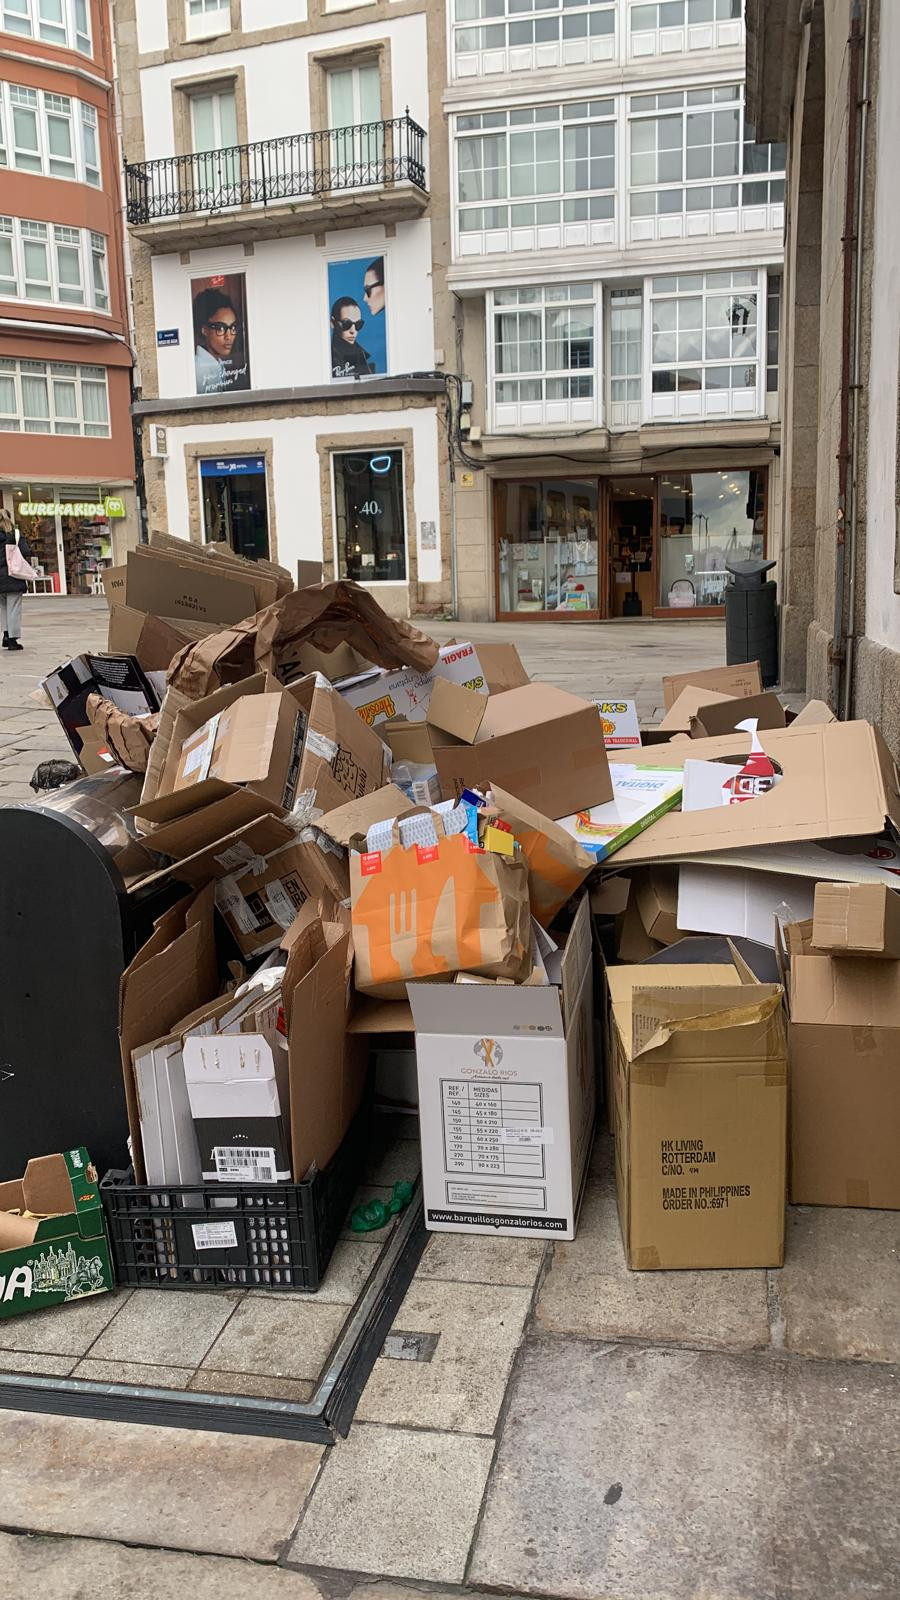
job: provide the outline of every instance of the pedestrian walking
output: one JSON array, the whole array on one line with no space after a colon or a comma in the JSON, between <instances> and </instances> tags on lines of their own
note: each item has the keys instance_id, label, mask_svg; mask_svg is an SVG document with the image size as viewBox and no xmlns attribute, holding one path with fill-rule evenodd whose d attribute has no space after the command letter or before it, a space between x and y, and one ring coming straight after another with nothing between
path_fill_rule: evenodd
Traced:
<instances>
[{"instance_id":1,"label":"pedestrian walking","mask_svg":"<svg viewBox=\"0 0 900 1600\"><path fill-rule=\"evenodd\" d=\"M25 577L16 576L13 569L19 564L17 557L21 556L25 562L30 562L32 552L25 539L17 531L9 513L0 509L0 623L3 629L2 645L5 650L22 650L21 640L22 596L26 590Z\"/></svg>"}]
</instances>

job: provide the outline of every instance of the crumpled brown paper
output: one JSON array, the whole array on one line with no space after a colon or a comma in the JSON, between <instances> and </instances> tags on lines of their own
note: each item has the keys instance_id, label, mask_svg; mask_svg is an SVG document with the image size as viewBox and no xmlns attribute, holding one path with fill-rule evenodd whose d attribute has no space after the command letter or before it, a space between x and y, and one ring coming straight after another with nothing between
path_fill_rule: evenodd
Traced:
<instances>
[{"instance_id":1,"label":"crumpled brown paper","mask_svg":"<svg viewBox=\"0 0 900 1600\"><path fill-rule=\"evenodd\" d=\"M327 652L346 642L374 664L387 668L408 667L427 672L438 658L438 645L404 620L389 616L366 589L345 579L295 591L253 616L185 648L173 659L168 672L168 682L191 700L202 698L224 684L235 682L263 670L284 678L301 645L307 643Z\"/></svg>"},{"instance_id":2,"label":"crumpled brown paper","mask_svg":"<svg viewBox=\"0 0 900 1600\"><path fill-rule=\"evenodd\" d=\"M145 773L151 747L159 726L159 713L138 717L127 714L97 692L89 695L86 704L87 715L91 725L100 731L107 745L121 765L136 773Z\"/></svg>"}]
</instances>

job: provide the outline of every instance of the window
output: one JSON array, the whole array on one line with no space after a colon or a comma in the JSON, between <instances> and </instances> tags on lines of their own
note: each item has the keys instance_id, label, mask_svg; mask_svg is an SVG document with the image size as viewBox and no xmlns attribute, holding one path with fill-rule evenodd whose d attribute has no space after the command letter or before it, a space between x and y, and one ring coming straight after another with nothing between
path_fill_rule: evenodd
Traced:
<instances>
[{"instance_id":1,"label":"window","mask_svg":"<svg viewBox=\"0 0 900 1600\"><path fill-rule=\"evenodd\" d=\"M595 479L499 480L494 487L494 522L497 552L498 608L499 614L597 612L598 605L598 485Z\"/></svg>"},{"instance_id":2,"label":"window","mask_svg":"<svg viewBox=\"0 0 900 1600\"><path fill-rule=\"evenodd\" d=\"M46 223L0 216L0 295L55 304L89 306L101 312L109 312L109 294L106 239L102 234L58 225L52 227Z\"/></svg>"},{"instance_id":3,"label":"window","mask_svg":"<svg viewBox=\"0 0 900 1600\"><path fill-rule=\"evenodd\" d=\"M652 414L654 418L745 414L759 414L758 315L760 296L757 270L655 277L650 284Z\"/></svg>"},{"instance_id":4,"label":"window","mask_svg":"<svg viewBox=\"0 0 900 1600\"><path fill-rule=\"evenodd\" d=\"M350 174L351 180L370 181L375 174L366 173L365 168L383 161L384 133L380 125L382 116L380 68L376 60L351 67L337 68L327 73L329 129L333 130L331 141L331 164L338 174Z\"/></svg>"},{"instance_id":5,"label":"window","mask_svg":"<svg viewBox=\"0 0 900 1600\"><path fill-rule=\"evenodd\" d=\"M767 281L766 320L767 339L766 346L766 394L777 394L779 386L779 343L782 278L780 274L769 274Z\"/></svg>"},{"instance_id":6,"label":"window","mask_svg":"<svg viewBox=\"0 0 900 1600\"><path fill-rule=\"evenodd\" d=\"M733 211L740 207L779 205L784 201L784 145L759 146L752 142L753 128L743 126L743 109L740 86L732 85L715 88L632 96L630 103L630 217L638 219ZM711 231L707 225L689 227L691 233ZM763 219L761 226L776 226L775 219ZM636 237L649 237L644 229ZM780 175L769 179L770 171Z\"/></svg>"},{"instance_id":7,"label":"window","mask_svg":"<svg viewBox=\"0 0 900 1600\"><path fill-rule=\"evenodd\" d=\"M613 219L615 207L615 129L612 99L459 116L457 128L457 184L460 233Z\"/></svg>"},{"instance_id":8,"label":"window","mask_svg":"<svg viewBox=\"0 0 900 1600\"><path fill-rule=\"evenodd\" d=\"M614 57L616 0L509 0L454 0L453 52L462 77L484 70L499 71L527 70L536 66L576 65Z\"/></svg>"},{"instance_id":9,"label":"window","mask_svg":"<svg viewBox=\"0 0 900 1600\"><path fill-rule=\"evenodd\" d=\"M407 577L402 450L396 449L381 451L371 447L360 451L334 454L333 458L336 522L335 542L339 576L361 582L404 581Z\"/></svg>"},{"instance_id":10,"label":"window","mask_svg":"<svg viewBox=\"0 0 900 1600\"><path fill-rule=\"evenodd\" d=\"M659 544L660 604L668 606L674 583L680 598L693 591L694 605L723 605L728 578L726 560L764 557L766 472L754 469L662 474L659 481L660 536Z\"/></svg>"},{"instance_id":11,"label":"window","mask_svg":"<svg viewBox=\"0 0 900 1600\"><path fill-rule=\"evenodd\" d=\"M186 36L188 40L208 38L229 31L231 25L230 6L229 0L186 0L185 12L186 18Z\"/></svg>"},{"instance_id":12,"label":"window","mask_svg":"<svg viewBox=\"0 0 900 1600\"><path fill-rule=\"evenodd\" d=\"M98 134L98 113L94 106L62 95L0 81L0 166L12 165L19 170L60 178L85 182L99 189L101 182Z\"/></svg>"},{"instance_id":13,"label":"window","mask_svg":"<svg viewBox=\"0 0 900 1600\"><path fill-rule=\"evenodd\" d=\"M195 162L195 184L203 207L214 207L239 202L241 197L240 172L240 158L237 152L238 138L236 96L233 88L189 96L192 146L197 158Z\"/></svg>"},{"instance_id":14,"label":"window","mask_svg":"<svg viewBox=\"0 0 900 1600\"><path fill-rule=\"evenodd\" d=\"M654 3L645 3L633 3L630 14L630 29L632 33L647 30L654 30L723 21L741 20L743 12L743 0L658 0Z\"/></svg>"},{"instance_id":15,"label":"window","mask_svg":"<svg viewBox=\"0 0 900 1600\"><path fill-rule=\"evenodd\" d=\"M589 285L495 289L493 296L493 365L494 418L497 426L541 421L562 422L593 420L596 414L594 289Z\"/></svg>"},{"instance_id":16,"label":"window","mask_svg":"<svg viewBox=\"0 0 900 1600\"><path fill-rule=\"evenodd\" d=\"M38 38L48 43L73 49L90 57L92 50L88 0L0 0L0 27L9 32L28 37Z\"/></svg>"},{"instance_id":17,"label":"window","mask_svg":"<svg viewBox=\"0 0 900 1600\"><path fill-rule=\"evenodd\" d=\"M641 419L642 382L642 292L638 289L625 288L611 291L609 309L610 345L610 425L624 427L640 425Z\"/></svg>"},{"instance_id":18,"label":"window","mask_svg":"<svg viewBox=\"0 0 900 1600\"><path fill-rule=\"evenodd\" d=\"M110 437L106 368L93 366L0 358L0 430L27 433L81 435L91 437Z\"/></svg>"}]
</instances>

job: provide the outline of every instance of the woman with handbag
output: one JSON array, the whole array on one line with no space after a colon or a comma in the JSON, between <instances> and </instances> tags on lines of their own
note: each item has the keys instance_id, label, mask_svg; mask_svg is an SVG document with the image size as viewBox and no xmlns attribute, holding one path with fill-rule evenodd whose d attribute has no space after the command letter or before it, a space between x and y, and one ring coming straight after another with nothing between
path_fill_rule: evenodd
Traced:
<instances>
[{"instance_id":1,"label":"woman with handbag","mask_svg":"<svg viewBox=\"0 0 900 1600\"><path fill-rule=\"evenodd\" d=\"M24 538L18 534L8 512L0 510L0 623L3 629L2 645L5 650L22 650L20 641L22 609L22 595L26 590L26 578L31 570L29 565L32 552Z\"/></svg>"}]
</instances>

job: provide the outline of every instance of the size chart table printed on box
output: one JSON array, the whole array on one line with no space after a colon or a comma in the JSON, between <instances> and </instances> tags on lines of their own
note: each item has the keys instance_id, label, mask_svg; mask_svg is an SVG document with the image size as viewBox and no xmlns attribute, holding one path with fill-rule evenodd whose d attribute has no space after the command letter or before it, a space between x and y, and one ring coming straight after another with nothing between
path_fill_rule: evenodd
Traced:
<instances>
[{"instance_id":1,"label":"size chart table printed on box","mask_svg":"<svg viewBox=\"0 0 900 1600\"><path fill-rule=\"evenodd\" d=\"M445 1170L449 1173L468 1173L543 1178L545 1174L544 1143L550 1142L551 1134L543 1126L541 1084L491 1084L443 1079L441 1083Z\"/></svg>"}]
</instances>

